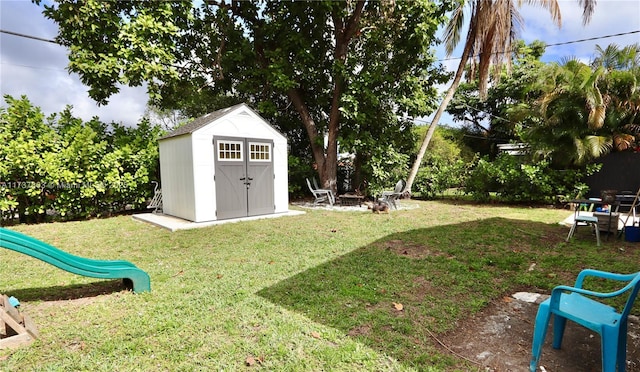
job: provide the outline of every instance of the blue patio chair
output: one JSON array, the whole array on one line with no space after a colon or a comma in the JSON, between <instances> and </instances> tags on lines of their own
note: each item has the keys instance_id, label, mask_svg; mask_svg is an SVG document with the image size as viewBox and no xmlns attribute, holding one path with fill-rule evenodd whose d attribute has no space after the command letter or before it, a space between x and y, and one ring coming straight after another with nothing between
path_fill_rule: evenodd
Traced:
<instances>
[{"instance_id":1,"label":"blue patio chair","mask_svg":"<svg viewBox=\"0 0 640 372\"><path fill-rule=\"evenodd\" d=\"M595 233L597 242L597 246L601 245L600 233L598 223L598 218L594 216L590 216L576 215L574 219L573 225L572 225L565 241L569 242L571 238L574 234L578 226L592 226Z\"/></svg>"},{"instance_id":2,"label":"blue patio chair","mask_svg":"<svg viewBox=\"0 0 640 372\"><path fill-rule=\"evenodd\" d=\"M619 274L587 269L579 273L574 287L561 285L554 288L550 298L540 304L536 318L533 337L532 358L530 364L530 371L535 372L539 361L551 314L554 314L553 329L553 348L560 349L567 319L598 333L601 338L602 372L625 371L626 361L627 319L640 287L640 272L632 274ZM584 280L588 277L594 277L617 281L628 282L624 287L614 292L602 293L583 289ZM622 311L618 313L615 308L597 301L596 299L612 298L627 295L626 303Z\"/></svg>"},{"instance_id":3,"label":"blue patio chair","mask_svg":"<svg viewBox=\"0 0 640 372\"><path fill-rule=\"evenodd\" d=\"M600 229L598 225L598 217L591 215L581 215L580 212L585 211L592 212L595 204L593 203L580 203L576 208L574 215L574 222L570 229L565 242L569 242L571 238L574 234L578 226L592 226L593 230L595 232L597 243L597 247L601 245L600 233ZM589 200L596 202L602 200L599 198L589 198Z\"/></svg>"}]
</instances>

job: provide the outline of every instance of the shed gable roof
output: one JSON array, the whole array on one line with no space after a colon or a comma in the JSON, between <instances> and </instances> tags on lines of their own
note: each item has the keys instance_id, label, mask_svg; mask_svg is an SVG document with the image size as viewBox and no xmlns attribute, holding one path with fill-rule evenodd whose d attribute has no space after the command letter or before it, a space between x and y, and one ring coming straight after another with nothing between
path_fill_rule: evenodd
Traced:
<instances>
[{"instance_id":1,"label":"shed gable roof","mask_svg":"<svg viewBox=\"0 0 640 372\"><path fill-rule=\"evenodd\" d=\"M209 124L231 112L238 108L243 107L253 112L249 106L244 103L241 103L236 105L218 110L204 115L180 127L166 135L160 138L160 140L166 139L192 133L197 130Z\"/></svg>"}]
</instances>

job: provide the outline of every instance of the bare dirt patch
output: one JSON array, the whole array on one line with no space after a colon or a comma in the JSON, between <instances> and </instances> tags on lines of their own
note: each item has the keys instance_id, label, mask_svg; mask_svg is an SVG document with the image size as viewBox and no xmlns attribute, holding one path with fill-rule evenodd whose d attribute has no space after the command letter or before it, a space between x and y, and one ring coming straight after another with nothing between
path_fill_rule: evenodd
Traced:
<instances>
[{"instance_id":1,"label":"bare dirt patch","mask_svg":"<svg viewBox=\"0 0 640 372\"><path fill-rule=\"evenodd\" d=\"M534 304L509 296L493 302L483 311L458 323L456 329L440 337L440 341L448 348L447 352L454 353L477 364L481 370L501 372L510 371L528 371L531 353L533 329L538 305L545 297L541 297ZM548 372L560 371L581 372L601 371L600 336L595 333L572 322L568 322L561 349L557 350L551 347L552 331L550 326L543 349L540 365ZM640 371L640 319L630 316L629 321L627 355L627 371Z\"/></svg>"},{"instance_id":2,"label":"bare dirt patch","mask_svg":"<svg viewBox=\"0 0 640 372\"><path fill-rule=\"evenodd\" d=\"M351 337L365 335L365 336L370 334L372 328L370 324L365 324L354 328L349 331L348 334Z\"/></svg>"},{"instance_id":3,"label":"bare dirt patch","mask_svg":"<svg viewBox=\"0 0 640 372\"><path fill-rule=\"evenodd\" d=\"M104 280L91 283L65 286L56 286L48 288L38 288L15 291L9 294L19 299L22 303L22 310L26 313L33 316L50 313L52 309L71 308L80 308L98 301L106 301L113 296L116 296L129 294L129 289L124 285L122 280Z\"/></svg>"},{"instance_id":4,"label":"bare dirt patch","mask_svg":"<svg viewBox=\"0 0 640 372\"><path fill-rule=\"evenodd\" d=\"M477 365L477 371L516 372L529 370L534 325L539 303L546 298L542 297L533 303L527 302L508 295L491 303L482 311L459 321L454 329L444 334L432 336L444 353L449 353ZM561 350L552 349L552 329L548 330L538 371L586 372L601 371L601 340L598 334L574 323L568 321ZM393 252L401 256L417 259L448 255L435 247L401 240L389 240L379 244L378 248ZM640 319L632 315L629 319L626 371L640 371ZM564 240L564 234L558 234L557 226L550 226L536 233L545 246L555 246ZM435 290L429 281L422 277L414 279L412 290L413 296L407 295L408 298L419 300ZM617 242L619 256L630 255L637 249L637 243ZM517 244L512 247L513 253L526 252L541 248L525 244ZM575 280L574 273L559 272L562 282L570 283ZM466 370L462 362L455 367L451 367L451 371ZM518 228L515 221L517 231L526 232L523 228Z\"/></svg>"}]
</instances>

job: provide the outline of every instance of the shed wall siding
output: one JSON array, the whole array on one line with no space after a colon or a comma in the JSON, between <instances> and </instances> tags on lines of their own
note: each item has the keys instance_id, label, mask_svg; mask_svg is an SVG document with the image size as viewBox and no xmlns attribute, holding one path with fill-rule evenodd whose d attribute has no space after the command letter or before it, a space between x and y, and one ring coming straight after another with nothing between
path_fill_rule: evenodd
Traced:
<instances>
[{"instance_id":1,"label":"shed wall siding","mask_svg":"<svg viewBox=\"0 0 640 372\"><path fill-rule=\"evenodd\" d=\"M194 181L193 154L190 136L180 136L164 140L159 142L161 177L161 184L163 195L163 213L189 220L196 221L196 207L194 185Z\"/></svg>"},{"instance_id":2,"label":"shed wall siding","mask_svg":"<svg viewBox=\"0 0 640 372\"><path fill-rule=\"evenodd\" d=\"M289 199L288 198L288 165L287 142L285 138L281 136L274 138L274 195L275 213L284 213L288 212Z\"/></svg>"},{"instance_id":3,"label":"shed wall siding","mask_svg":"<svg viewBox=\"0 0 640 372\"><path fill-rule=\"evenodd\" d=\"M195 208L196 222L200 222L216 220L216 191L214 179L215 170L212 137L203 135L197 132L192 135L193 151L194 156L193 160L194 174L194 190L197 202Z\"/></svg>"}]
</instances>

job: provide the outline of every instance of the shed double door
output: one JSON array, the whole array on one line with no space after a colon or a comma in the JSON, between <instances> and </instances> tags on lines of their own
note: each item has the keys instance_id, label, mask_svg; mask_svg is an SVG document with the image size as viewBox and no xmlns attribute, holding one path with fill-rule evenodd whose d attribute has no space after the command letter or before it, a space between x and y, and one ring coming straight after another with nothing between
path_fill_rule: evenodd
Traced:
<instances>
[{"instance_id":1,"label":"shed double door","mask_svg":"<svg viewBox=\"0 0 640 372\"><path fill-rule=\"evenodd\" d=\"M274 199L273 140L224 137L214 137L215 174L214 178L216 190L216 219L226 219L275 213Z\"/></svg>"}]
</instances>

